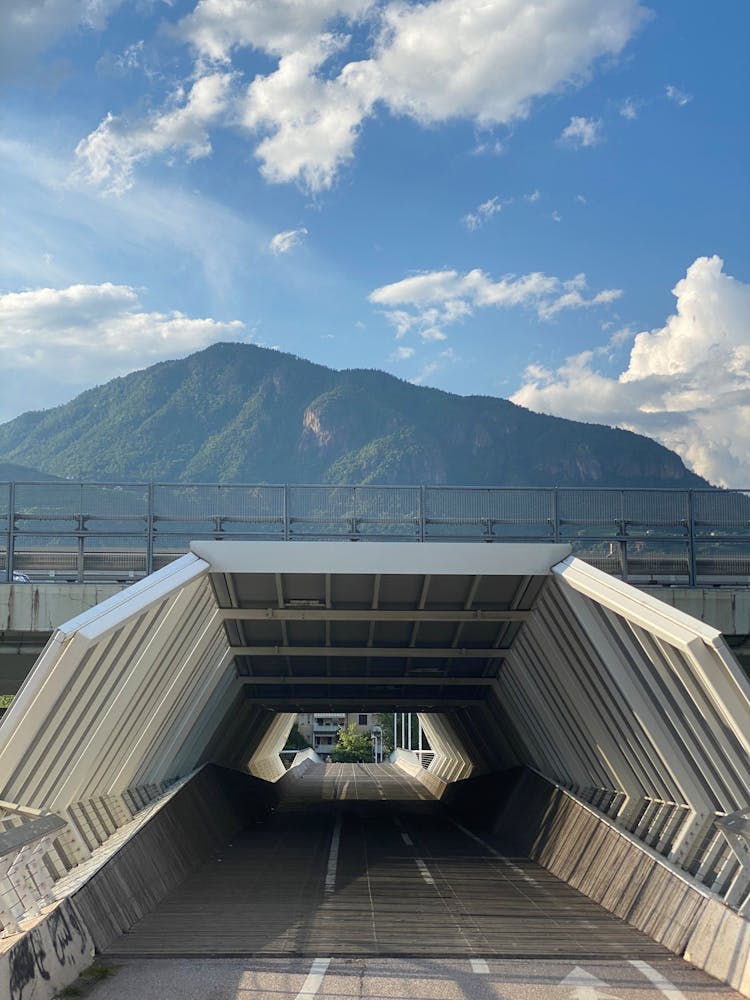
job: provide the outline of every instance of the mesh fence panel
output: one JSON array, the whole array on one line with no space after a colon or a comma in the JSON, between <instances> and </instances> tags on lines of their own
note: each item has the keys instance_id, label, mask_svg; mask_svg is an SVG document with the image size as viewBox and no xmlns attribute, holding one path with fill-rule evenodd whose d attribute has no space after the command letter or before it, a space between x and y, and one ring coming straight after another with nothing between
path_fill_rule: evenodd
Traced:
<instances>
[{"instance_id":1,"label":"mesh fence panel","mask_svg":"<svg viewBox=\"0 0 750 1000\"><path fill-rule=\"evenodd\" d=\"M750 533L750 492L723 492L695 491L693 495L693 519L698 534L707 534L734 533L739 530Z\"/></svg>"},{"instance_id":2,"label":"mesh fence panel","mask_svg":"<svg viewBox=\"0 0 750 1000\"><path fill-rule=\"evenodd\" d=\"M82 511L82 484L55 483L49 484L17 483L15 489L15 512L17 521L34 520L50 522L57 521L76 521Z\"/></svg>"},{"instance_id":3,"label":"mesh fence panel","mask_svg":"<svg viewBox=\"0 0 750 1000\"><path fill-rule=\"evenodd\" d=\"M14 501L15 569L23 572L23 563L52 567L71 563L69 549L75 549L82 536L87 566L103 566L109 549L114 572L138 562L147 547L149 526L153 524L153 546L158 555L186 551L191 538L328 538L464 540L551 540L557 532L572 543L575 554L606 572L630 579L659 579L667 582L718 583L750 579L750 491L618 490L344 486L173 484L102 484L57 482L0 484L0 546L7 550L11 496ZM688 542L691 520L695 524L694 561L697 575L692 578ZM8 559L0 553L0 569L6 568Z\"/></svg>"},{"instance_id":4,"label":"mesh fence panel","mask_svg":"<svg viewBox=\"0 0 750 1000\"><path fill-rule=\"evenodd\" d=\"M589 527L602 528L601 534L617 533L623 516L622 509L622 493L617 491L565 490L560 490L558 494L558 515L560 520L561 530L564 534L577 533L579 529Z\"/></svg>"},{"instance_id":5,"label":"mesh fence panel","mask_svg":"<svg viewBox=\"0 0 750 1000\"><path fill-rule=\"evenodd\" d=\"M629 534L633 534L662 529L676 529L683 534L687 534L689 522L689 502L687 492L666 490L632 491L628 490L623 492L623 510Z\"/></svg>"},{"instance_id":6,"label":"mesh fence panel","mask_svg":"<svg viewBox=\"0 0 750 1000\"><path fill-rule=\"evenodd\" d=\"M425 518L431 521L443 521L449 523L481 523L488 520L521 524L541 524L554 520L554 491L525 489L504 490L425 488Z\"/></svg>"},{"instance_id":7,"label":"mesh fence panel","mask_svg":"<svg viewBox=\"0 0 750 1000\"><path fill-rule=\"evenodd\" d=\"M284 519L284 486L184 485L159 485L154 487L154 515L157 520L196 524L210 522L215 524L219 520L253 523L269 523Z\"/></svg>"},{"instance_id":8,"label":"mesh fence panel","mask_svg":"<svg viewBox=\"0 0 750 1000\"><path fill-rule=\"evenodd\" d=\"M145 519L148 514L148 488L144 485L113 485L83 484L81 491L81 502L80 513L89 517L103 520L132 518Z\"/></svg>"},{"instance_id":9,"label":"mesh fence panel","mask_svg":"<svg viewBox=\"0 0 750 1000\"><path fill-rule=\"evenodd\" d=\"M738 580L746 581L750 576L750 537L734 541L723 538L712 540L700 540L695 542L697 581L705 583Z\"/></svg>"}]
</instances>

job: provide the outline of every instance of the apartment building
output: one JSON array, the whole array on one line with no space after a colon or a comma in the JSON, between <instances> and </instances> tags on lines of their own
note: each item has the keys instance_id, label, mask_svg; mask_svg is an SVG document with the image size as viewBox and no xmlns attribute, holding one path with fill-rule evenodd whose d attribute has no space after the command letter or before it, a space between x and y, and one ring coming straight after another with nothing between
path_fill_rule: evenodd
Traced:
<instances>
[{"instance_id":1,"label":"apartment building","mask_svg":"<svg viewBox=\"0 0 750 1000\"><path fill-rule=\"evenodd\" d=\"M373 725L377 725L377 715L373 713L316 712L299 714L297 720L298 728L301 734L310 744L316 752L324 758L331 752L337 741L337 735L340 728L345 728L354 723L358 732L365 734L369 733Z\"/></svg>"}]
</instances>

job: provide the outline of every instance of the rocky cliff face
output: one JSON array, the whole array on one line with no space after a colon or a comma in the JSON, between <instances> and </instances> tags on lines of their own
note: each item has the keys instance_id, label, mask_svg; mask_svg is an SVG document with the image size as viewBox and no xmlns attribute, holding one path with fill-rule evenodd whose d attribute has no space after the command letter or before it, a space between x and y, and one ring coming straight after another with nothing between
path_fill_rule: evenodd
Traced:
<instances>
[{"instance_id":1,"label":"rocky cliff face","mask_svg":"<svg viewBox=\"0 0 750 1000\"><path fill-rule=\"evenodd\" d=\"M282 353L247 345L221 343L188 358L160 364L84 393L66 405L41 413L28 413L0 427L0 462L16 463L68 478L202 482L305 482L506 486L706 486L705 482L687 470L678 456L645 437L599 425L588 425L532 413L501 399L459 396L409 384L377 371L334 371Z\"/></svg>"}]
</instances>

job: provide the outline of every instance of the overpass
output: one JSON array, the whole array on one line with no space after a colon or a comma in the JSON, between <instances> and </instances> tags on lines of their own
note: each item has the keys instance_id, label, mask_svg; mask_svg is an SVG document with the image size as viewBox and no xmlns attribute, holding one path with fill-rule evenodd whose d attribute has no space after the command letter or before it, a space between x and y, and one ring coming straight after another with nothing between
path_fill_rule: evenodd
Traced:
<instances>
[{"instance_id":1,"label":"overpass","mask_svg":"<svg viewBox=\"0 0 750 1000\"><path fill-rule=\"evenodd\" d=\"M542 878L540 866L650 937L615 946L643 962L657 943L748 993L750 880L747 837L750 776L750 687L721 634L571 554L571 542L382 541L355 545L323 540L248 541L222 537L192 541L190 551L56 629L0 728L0 791L10 867L2 891L8 967L32 946L56 954L52 938L63 920L67 937L103 951L139 953L148 919L175 928L176 895L194 867L272 809L278 815L331 789L331 774L309 759L285 776L278 755L296 711L333 710L417 710L436 756L426 772L406 753L397 753L393 771L370 776L374 796L400 780L416 799L438 799L473 847L440 841L438 814L418 820L397 814L411 843L421 831L419 878L448 913L459 883L440 880L425 851L486 864L509 865L498 882ZM339 812L357 778L340 780L334 812L309 812L313 862L298 874L320 869L318 914L322 922L358 878L330 876L335 843L350 844L347 814ZM533 954L482 907L482 946L458 920L457 938L472 955ZM270 947L282 949L300 916L276 908ZM305 939L335 952L336 942L311 930ZM378 927L377 899L370 894L366 920ZM194 943L175 937L175 949L195 953ZM257 859L261 841L250 838L247 855ZM66 952L63 972L83 961ZM297 936L291 954L311 954ZM391 852L387 863L402 871L401 855ZM242 953L264 953L256 941Z\"/></svg>"}]
</instances>

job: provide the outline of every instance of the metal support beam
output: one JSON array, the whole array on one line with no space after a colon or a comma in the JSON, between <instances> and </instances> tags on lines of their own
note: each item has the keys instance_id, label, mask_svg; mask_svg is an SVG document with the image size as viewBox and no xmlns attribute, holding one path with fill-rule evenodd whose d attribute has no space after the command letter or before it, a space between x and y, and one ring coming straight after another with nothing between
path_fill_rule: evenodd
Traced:
<instances>
[{"instance_id":1,"label":"metal support beam","mask_svg":"<svg viewBox=\"0 0 750 1000\"><path fill-rule=\"evenodd\" d=\"M496 682L496 678L481 677L407 676L386 676L382 677L372 676L291 676L285 675L273 676L259 675L238 677L239 682L244 685L327 685L336 686L340 685L367 686L450 686L493 686Z\"/></svg>"},{"instance_id":2,"label":"metal support beam","mask_svg":"<svg viewBox=\"0 0 750 1000\"><path fill-rule=\"evenodd\" d=\"M380 697L368 697L353 699L290 697L286 699L275 696L266 698L260 697L247 697L244 701L272 708L277 707L282 711L291 711L296 705L299 711L308 711L312 709L329 707L343 712L368 709L386 711L392 708L410 709L422 713L438 712L443 713L446 709L467 707L484 704L484 700L463 698L430 700L426 705L423 699Z\"/></svg>"},{"instance_id":3,"label":"metal support beam","mask_svg":"<svg viewBox=\"0 0 750 1000\"><path fill-rule=\"evenodd\" d=\"M259 646L241 646L231 647L236 656L262 656L365 658L458 659L503 659L509 650L505 648L447 648L373 647L360 646L352 647L326 646L263 645Z\"/></svg>"},{"instance_id":4,"label":"metal support beam","mask_svg":"<svg viewBox=\"0 0 750 1000\"><path fill-rule=\"evenodd\" d=\"M258 621L269 621L349 622L354 621L393 622L522 622L527 620L531 612L516 610L426 610L376 609L370 608L354 609L269 607L256 609L226 608L219 610L225 620Z\"/></svg>"}]
</instances>

